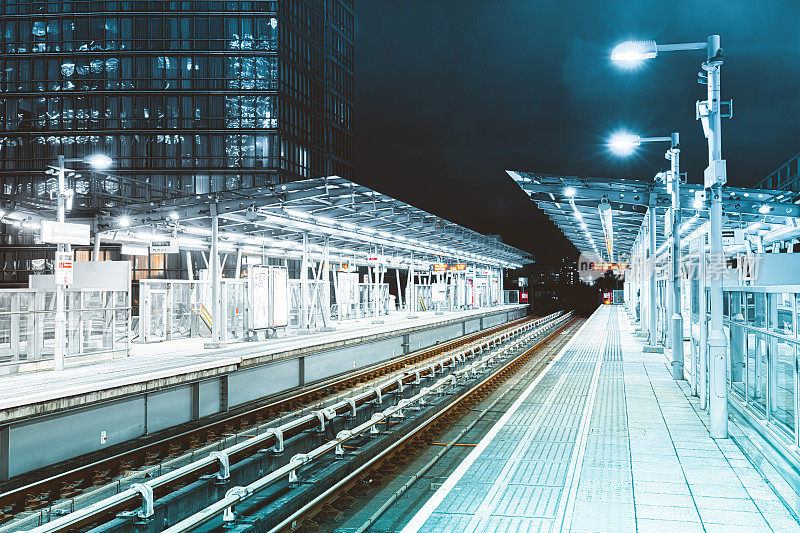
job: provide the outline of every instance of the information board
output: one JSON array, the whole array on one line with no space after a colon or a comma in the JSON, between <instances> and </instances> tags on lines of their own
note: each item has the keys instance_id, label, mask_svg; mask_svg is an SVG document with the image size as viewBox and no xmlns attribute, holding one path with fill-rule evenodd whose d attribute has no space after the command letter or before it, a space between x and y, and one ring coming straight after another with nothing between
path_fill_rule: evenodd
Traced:
<instances>
[{"instance_id":1,"label":"information board","mask_svg":"<svg viewBox=\"0 0 800 533\"><path fill-rule=\"evenodd\" d=\"M72 252L56 252L55 257L55 285L68 285L72 284L74 279L73 262Z\"/></svg>"},{"instance_id":2,"label":"information board","mask_svg":"<svg viewBox=\"0 0 800 533\"><path fill-rule=\"evenodd\" d=\"M248 284L250 296L250 310L249 314L250 322L249 327L254 330L261 329L265 329L270 327L269 304L269 268L256 266L252 266L249 270Z\"/></svg>"}]
</instances>

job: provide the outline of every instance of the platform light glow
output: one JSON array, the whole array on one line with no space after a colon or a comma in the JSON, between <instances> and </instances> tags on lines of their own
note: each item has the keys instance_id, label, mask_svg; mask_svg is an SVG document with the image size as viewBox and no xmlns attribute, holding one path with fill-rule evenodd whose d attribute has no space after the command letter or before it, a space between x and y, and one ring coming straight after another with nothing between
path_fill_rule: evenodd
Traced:
<instances>
[{"instance_id":1,"label":"platform light glow","mask_svg":"<svg viewBox=\"0 0 800 533\"><path fill-rule=\"evenodd\" d=\"M567 187L564 191L565 196L570 197L576 196L575 195L577 191L574 187Z\"/></svg>"},{"instance_id":2,"label":"platform light glow","mask_svg":"<svg viewBox=\"0 0 800 533\"><path fill-rule=\"evenodd\" d=\"M169 214L169 218L174 221L180 220L179 219L180 217L178 213L174 211Z\"/></svg>"},{"instance_id":3,"label":"platform light glow","mask_svg":"<svg viewBox=\"0 0 800 533\"><path fill-rule=\"evenodd\" d=\"M619 44L612 50L611 57L612 61L627 63L636 63L657 57L657 45L655 41L647 41L626 41Z\"/></svg>"},{"instance_id":4,"label":"platform light glow","mask_svg":"<svg viewBox=\"0 0 800 533\"><path fill-rule=\"evenodd\" d=\"M113 160L108 156L104 154L94 154L88 156L84 158L84 162L94 168L100 170L104 170L110 168L113 162Z\"/></svg>"},{"instance_id":5,"label":"platform light glow","mask_svg":"<svg viewBox=\"0 0 800 533\"><path fill-rule=\"evenodd\" d=\"M760 214L766 214L770 212L771 210L770 206L766 204L762 205L761 205L758 210Z\"/></svg>"},{"instance_id":6,"label":"platform light glow","mask_svg":"<svg viewBox=\"0 0 800 533\"><path fill-rule=\"evenodd\" d=\"M612 152L618 155L625 156L631 155L641 143L641 139L639 135L622 132L614 134L610 138L608 144L609 147Z\"/></svg>"},{"instance_id":7,"label":"platform light glow","mask_svg":"<svg viewBox=\"0 0 800 533\"><path fill-rule=\"evenodd\" d=\"M121 216L118 221L120 227L129 227L130 225L130 218L127 216Z\"/></svg>"}]
</instances>

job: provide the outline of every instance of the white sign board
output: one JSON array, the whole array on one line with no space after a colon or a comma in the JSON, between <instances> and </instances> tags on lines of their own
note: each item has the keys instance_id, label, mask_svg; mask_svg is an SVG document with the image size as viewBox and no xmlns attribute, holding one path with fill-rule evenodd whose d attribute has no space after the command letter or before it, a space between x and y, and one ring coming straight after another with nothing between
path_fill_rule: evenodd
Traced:
<instances>
[{"instance_id":1,"label":"white sign board","mask_svg":"<svg viewBox=\"0 0 800 533\"><path fill-rule=\"evenodd\" d=\"M144 256L148 255L149 251L148 247L142 246L124 244L121 245L120 254L130 256Z\"/></svg>"},{"instance_id":2,"label":"white sign board","mask_svg":"<svg viewBox=\"0 0 800 533\"><path fill-rule=\"evenodd\" d=\"M81 224L51 221L49 220L42 220L41 227L41 239L43 243L60 244L90 245L90 226L86 224Z\"/></svg>"},{"instance_id":3,"label":"white sign board","mask_svg":"<svg viewBox=\"0 0 800 533\"><path fill-rule=\"evenodd\" d=\"M432 286L432 302L437 303L443 303L446 301L446 297L447 285L444 283L433 283Z\"/></svg>"},{"instance_id":4,"label":"white sign board","mask_svg":"<svg viewBox=\"0 0 800 533\"><path fill-rule=\"evenodd\" d=\"M73 258L71 252L56 252L55 257L55 285L72 285L74 277L73 266Z\"/></svg>"},{"instance_id":5,"label":"white sign board","mask_svg":"<svg viewBox=\"0 0 800 533\"><path fill-rule=\"evenodd\" d=\"M270 327L269 307L269 268L254 266L249 269L248 283L250 294L250 307L249 311L250 322L249 327L254 330L261 329L265 329Z\"/></svg>"},{"instance_id":6,"label":"white sign board","mask_svg":"<svg viewBox=\"0 0 800 533\"><path fill-rule=\"evenodd\" d=\"M176 239L166 239L168 240L152 241L150 245L150 254L170 254L179 253L179 248L178 243Z\"/></svg>"},{"instance_id":7,"label":"white sign board","mask_svg":"<svg viewBox=\"0 0 800 533\"><path fill-rule=\"evenodd\" d=\"M284 327L289 325L289 282L288 269L281 267L271 267L272 298L272 323L273 327Z\"/></svg>"}]
</instances>

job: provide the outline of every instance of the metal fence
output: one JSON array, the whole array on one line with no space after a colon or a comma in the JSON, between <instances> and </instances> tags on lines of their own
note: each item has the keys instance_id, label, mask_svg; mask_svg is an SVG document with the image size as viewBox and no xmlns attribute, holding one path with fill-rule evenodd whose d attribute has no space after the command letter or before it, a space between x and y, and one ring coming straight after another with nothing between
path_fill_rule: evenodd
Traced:
<instances>
[{"instance_id":1,"label":"metal fence","mask_svg":"<svg viewBox=\"0 0 800 533\"><path fill-rule=\"evenodd\" d=\"M131 311L128 293L124 291L73 289L66 291L66 325L65 356L69 358L93 355L108 358L130 355L130 337L129 326ZM55 291L40 289L0 289L0 367L7 372L18 370L22 365L47 362L53 358L55 343Z\"/></svg>"},{"instance_id":2,"label":"metal fence","mask_svg":"<svg viewBox=\"0 0 800 533\"><path fill-rule=\"evenodd\" d=\"M767 286L755 287L726 288L723 295L724 317L724 326L729 348L727 375L729 389L734 397L742 402L769 427L773 429L793 446L798 444L797 426L798 398L798 355L800 351L800 338L798 334L798 319L800 286Z\"/></svg>"},{"instance_id":3,"label":"metal fence","mask_svg":"<svg viewBox=\"0 0 800 533\"><path fill-rule=\"evenodd\" d=\"M211 288L211 281L169 280L149 280L140 280L140 310L139 333L142 342L152 342L210 335L212 323ZM246 314L248 306L247 279L221 279L220 292L222 322L225 326L221 330L224 340L243 339L247 332Z\"/></svg>"}]
</instances>

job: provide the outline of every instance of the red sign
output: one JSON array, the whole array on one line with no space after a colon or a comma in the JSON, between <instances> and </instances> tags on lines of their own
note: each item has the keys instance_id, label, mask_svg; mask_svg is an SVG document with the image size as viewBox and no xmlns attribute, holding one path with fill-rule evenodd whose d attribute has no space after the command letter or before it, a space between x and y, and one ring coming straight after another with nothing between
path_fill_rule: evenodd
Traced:
<instances>
[{"instance_id":1,"label":"red sign","mask_svg":"<svg viewBox=\"0 0 800 533\"><path fill-rule=\"evenodd\" d=\"M521 292L520 295L520 302L523 303L527 303L528 301L528 293L526 292Z\"/></svg>"}]
</instances>

